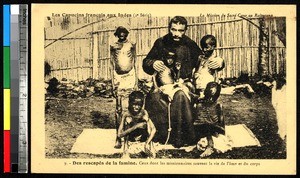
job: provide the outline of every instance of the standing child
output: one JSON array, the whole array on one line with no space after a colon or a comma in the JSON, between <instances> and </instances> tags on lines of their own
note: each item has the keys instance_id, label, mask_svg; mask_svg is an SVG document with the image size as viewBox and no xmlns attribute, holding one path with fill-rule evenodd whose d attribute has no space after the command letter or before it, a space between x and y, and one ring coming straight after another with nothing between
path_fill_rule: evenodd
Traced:
<instances>
[{"instance_id":1,"label":"standing child","mask_svg":"<svg viewBox=\"0 0 300 178\"><path fill-rule=\"evenodd\" d=\"M118 85L118 90L131 89L138 86L137 85L137 77L135 68L136 56L136 45L127 39L129 32L126 28L125 28L121 26L116 29L116 30L114 34L118 39L118 41L113 44L110 48L111 52L111 62L113 71L112 72L114 79L113 81L115 85Z\"/></svg>"},{"instance_id":2,"label":"standing child","mask_svg":"<svg viewBox=\"0 0 300 178\"><path fill-rule=\"evenodd\" d=\"M156 132L156 129L153 123L149 117L147 111L143 108L144 104L144 94L139 91L133 91L129 96L128 111L122 113L121 122L118 131L118 138L124 138L124 147L123 157L129 156L130 153L139 153L143 151L145 153L150 157L155 157L156 155L153 145L152 140Z\"/></svg>"},{"instance_id":3,"label":"standing child","mask_svg":"<svg viewBox=\"0 0 300 178\"><path fill-rule=\"evenodd\" d=\"M122 107L126 108L127 103L128 94L135 89L137 89L138 81L135 64L136 60L136 47L134 43L128 41L127 37L129 32L125 27L119 26L116 30L114 34L119 40L110 46L111 56L111 72L113 91L114 95L116 99L116 129L118 129L120 122L120 118L122 111ZM121 148L121 139L117 137L116 140L115 148Z\"/></svg>"},{"instance_id":4,"label":"standing child","mask_svg":"<svg viewBox=\"0 0 300 178\"><path fill-rule=\"evenodd\" d=\"M221 88L219 84L216 81L217 76L217 72L223 69L225 65L223 59L216 56L215 49L217 44L216 39L213 35L206 35L200 40L200 44L203 55L200 54L198 64L195 70L194 77L194 83L196 91L196 94L200 95L200 100L203 103L198 104L197 109L200 114L200 123L205 127L199 131L202 131L207 140L207 146L204 151L199 157L204 157L208 156L212 154L214 150L214 145L212 135L220 133L225 134L224 126L225 127L224 121L222 115L222 106L216 103L216 101L219 96ZM222 67L216 67L220 65ZM210 114L206 114L207 111ZM214 63L211 61L216 61ZM198 106L201 105L201 107Z\"/></svg>"},{"instance_id":5,"label":"standing child","mask_svg":"<svg viewBox=\"0 0 300 178\"><path fill-rule=\"evenodd\" d=\"M207 86L208 83L217 81L216 80L216 75L218 71L222 70L225 66L224 60L221 58L216 56L215 49L217 44L216 39L213 35L206 35L200 40L200 44L203 55L200 55L198 59L199 59L197 67L195 68L194 77L194 82L196 90L196 93L200 93L203 98L204 95L204 91ZM217 64L222 67L216 68L216 63ZM213 61L218 61L215 63L211 62Z\"/></svg>"}]
</instances>

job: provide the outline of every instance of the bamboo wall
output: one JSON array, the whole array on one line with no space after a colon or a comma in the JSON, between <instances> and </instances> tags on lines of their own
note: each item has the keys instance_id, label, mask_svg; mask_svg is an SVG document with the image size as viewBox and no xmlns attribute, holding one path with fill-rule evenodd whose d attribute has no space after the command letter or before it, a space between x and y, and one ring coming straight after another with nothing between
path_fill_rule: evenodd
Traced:
<instances>
[{"instance_id":1,"label":"bamboo wall","mask_svg":"<svg viewBox=\"0 0 300 178\"><path fill-rule=\"evenodd\" d=\"M55 77L59 79L65 78L79 81L91 77L109 79L109 61L110 55L109 50L109 46L117 40L113 34L116 28L121 25L130 29L129 40L136 43L137 51L137 68L139 79L150 79L150 77L142 71L142 61L153 45L156 39L165 35L168 31L167 27L170 17L147 17L125 18L112 18L108 19L81 17L65 19L59 17L55 18L49 17L45 22L45 52L46 60L52 67L51 77ZM243 72L253 75L258 72L258 63L259 29L251 23L238 17L226 17L216 16L208 17L200 16L198 17L187 17L189 25L186 35L195 41L199 45L201 37L207 34L211 34L217 37L217 54L225 60L226 64L225 68L218 75L225 78L238 77ZM277 30L276 18L270 18L265 20L269 31L269 57L267 68L268 74L281 73L285 73L286 67L285 48L283 44L273 32ZM259 19L250 19L255 24L259 24Z\"/></svg>"}]
</instances>

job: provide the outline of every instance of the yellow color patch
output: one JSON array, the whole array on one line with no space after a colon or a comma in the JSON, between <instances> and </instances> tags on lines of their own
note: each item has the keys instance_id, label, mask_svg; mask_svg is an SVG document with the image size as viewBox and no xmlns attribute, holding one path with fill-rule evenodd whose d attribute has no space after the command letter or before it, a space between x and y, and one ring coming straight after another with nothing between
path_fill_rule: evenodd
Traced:
<instances>
[{"instance_id":1,"label":"yellow color patch","mask_svg":"<svg viewBox=\"0 0 300 178\"><path fill-rule=\"evenodd\" d=\"M4 130L10 130L10 120L11 112L10 107L11 109L10 104L10 89L4 89Z\"/></svg>"}]
</instances>

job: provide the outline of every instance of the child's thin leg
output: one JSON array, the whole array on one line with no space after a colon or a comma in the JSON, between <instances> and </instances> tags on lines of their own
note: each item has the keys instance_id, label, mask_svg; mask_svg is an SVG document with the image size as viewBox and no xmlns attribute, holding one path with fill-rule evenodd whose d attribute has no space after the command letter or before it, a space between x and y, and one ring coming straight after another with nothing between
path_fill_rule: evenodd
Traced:
<instances>
[{"instance_id":1,"label":"child's thin leg","mask_svg":"<svg viewBox=\"0 0 300 178\"><path fill-rule=\"evenodd\" d=\"M124 152L128 150L128 136L125 136L124 138L123 151Z\"/></svg>"},{"instance_id":2,"label":"child's thin leg","mask_svg":"<svg viewBox=\"0 0 300 178\"><path fill-rule=\"evenodd\" d=\"M118 135L118 129L121 121L122 105L122 98L119 96L117 96L116 99L116 106L115 117L116 133L117 133L116 135L116 142L114 148L119 149L122 147L121 138L120 139L117 135Z\"/></svg>"},{"instance_id":3,"label":"child's thin leg","mask_svg":"<svg viewBox=\"0 0 300 178\"><path fill-rule=\"evenodd\" d=\"M207 136L208 145L204 152L199 156L201 157L205 157L209 156L214 152L213 147L214 143L213 145L213 140L211 135Z\"/></svg>"},{"instance_id":4,"label":"child's thin leg","mask_svg":"<svg viewBox=\"0 0 300 178\"><path fill-rule=\"evenodd\" d=\"M155 150L153 142L150 142L148 146L147 145L144 151L149 157L150 158L156 158L156 148Z\"/></svg>"},{"instance_id":5,"label":"child's thin leg","mask_svg":"<svg viewBox=\"0 0 300 178\"><path fill-rule=\"evenodd\" d=\"M152 158L156 158L156 154L157 152L154 146L154 144L155 143L151 142L150 143L151 154Z\"/></svg>"},{"instance_id":6,"label":"child's thin leg","mask_svg":"<svg viewBox=\"0 0 300 178\"><path fill-rule=\"evenodd\" d=\"M216 106L216 113L218 118L218 122L219 126L220 126L225 129L225 121L223 115L223 110L222 105L218 103Z\"/></svg>"},{"instance_id":7,"label":"child's thin leg","mask_svg":"<svg viewBox=\"0 0 300 178\"><path fill-rule=\"evenodd\" d=\"M122 158L130 158L129 152L127 151L129 151L128 136L127 136L125 137L124 138L123 153Z\"/></svg>"}]
</instances>

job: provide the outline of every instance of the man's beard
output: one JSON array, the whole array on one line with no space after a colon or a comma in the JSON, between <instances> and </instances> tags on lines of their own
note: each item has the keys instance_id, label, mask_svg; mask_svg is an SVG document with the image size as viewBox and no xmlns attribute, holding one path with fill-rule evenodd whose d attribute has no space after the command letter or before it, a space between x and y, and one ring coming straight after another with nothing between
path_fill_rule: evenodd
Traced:
<instances>
[{"instance_id":1,"label":"man's beard","mask_svg":"<svg viewBox=\"0 0 300 178\"><path fill-rule=\"evenodd\" d=\"M176 35L176 37L171 34L173 33L169 32L168 35L169 36L168 39L172 42L176 44L177 43L181 43L182 41L182 39L184 35L181 37L177 37ZM180 39L178 41L174 40L175 38Z\"/></svg>"},{"instance_id":2,"label":"man's beard","mask_svg":"<svg viewBox=\"0 0 300 178\"><path fill-rule=\"evenodd\" d=\"M174 41L178 42L181 41L181 37L175 37L177 36L173 37L172 37Z\"/></svg>"},{"instance_id":3,"label":"man's beard","mask_svg":"<svg viewBox=\"0 0 300 178\"><path fill-rule=\"evenodd\" d=\"M173 36L172 39L173 44L180 45L182 42L182 37L178 37L180 38L177 37L177 39L180 39L178 41L174 40L174 38Z\"/></svg>"}]
</instances>

